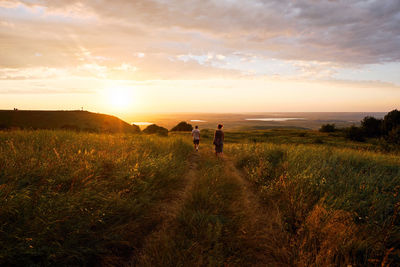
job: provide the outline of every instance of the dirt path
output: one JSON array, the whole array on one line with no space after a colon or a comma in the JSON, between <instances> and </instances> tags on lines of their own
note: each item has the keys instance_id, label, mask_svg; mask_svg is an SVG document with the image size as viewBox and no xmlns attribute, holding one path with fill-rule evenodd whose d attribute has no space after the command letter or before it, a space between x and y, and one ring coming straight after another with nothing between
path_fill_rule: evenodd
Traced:
<instances>
[{"instance_id":1,"label":"dirt path","mask_svg":"<svg viewBox=\"0 0 400 267\"><path fill-rule=\"evenodd\" d=\"M242 193L240 210L242 208L245 212L245 218L242 227L242 237L244 241L248 246L249 252L253 254L256 259L256 266L287 266L291 264L287 262L288 256L288 252L283 245L289 243L288 239L284 234L283 227L278 208L272 205L268 206L262 203L261 199L256 192L257 192L248 180L245 178L243 173L235 167L233 161L228 157L224 157L226 174L237 181L240 185Z\"/></svg>"},{"instance_id":2,"label":"dirt path","mask_svg":"<svg viewBox=\"0 0 400 267\"><path fill-rule=\"evenodd\" d=\"M176 216L179 211L187 198L189 193L192 191L193 185L197 175L197 163L200 157L198 153L192 153L188 160L189 168L186 174L183 176L184 180L184 185L182 189L176 193L171 201L164 203L158 207L157 211L159 215L163 221L162 223L154 233L153 235L157 235L157 232L161 232L165 230L171 223ZM148 238L152 238L151 236Z\"/></svg>"},{"instance_id":3,"label":"dirt path","mask_svg":"<svg viewBox=\"0 0 400 267\"><path fill-rule=\"evenodd\" d=\"M189 157L188 162L189 168L186 174L183 176L184 180L184 185L183 187L171 201L165 202L156 208L155 213L157 213L160 218L161 222L157 228L144 240L141 252L137 253L131 260L128 266L137 266L137 263L145 261L147 256L143 251L150 247L161 238L164 234L170 228L177 216L189 194L192 190L194 182L196 178L197 172L197 163L200 157L199 153L193 152Z\"/></svg>"},{"instance_id":4,"label":"dirt path","mask_svg":"<svg viewBox=\"0 0 400 267\"><path fill-rule=\"evenodd\" d=\"M141 252L136 255L128 265L133 266L258 266L279 266L290 265L286 262L287 252L283 248L288 241L282 234L282 226L279 214L274 208L263 205L248 181L244 177L242 173L235 167L231 159L216 160L210 149L205 148L200 152L191 154L189 161L189 170L184 177L185 181L183 188L173 200L160 206L158 210L162 223L145 239Z\"/></svg>"}]
</instances>

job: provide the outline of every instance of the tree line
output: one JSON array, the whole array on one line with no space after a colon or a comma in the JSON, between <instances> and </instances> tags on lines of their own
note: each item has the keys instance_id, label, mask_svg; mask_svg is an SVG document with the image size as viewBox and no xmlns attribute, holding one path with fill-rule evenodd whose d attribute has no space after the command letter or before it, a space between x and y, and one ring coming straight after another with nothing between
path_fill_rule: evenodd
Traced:
<instances>
[{"instance_id":1,"label":"tree line","mask_svg":"<svg viewBox=\"0 0 400 267\"><path fill-rule=\"evenodd\" d=\"M386 114L383 119L378 119L374 117L370 116L364 117L359 126L353 125L349 127L341 129L336 128L335 124L323 124L319 130L321 132L333 132L341 130L345 133L345 137L351 140L356 141L364 141L368 138L382 138L386 143L400 145L400 112L396 109Z\"/></svg>"}]
</instances>

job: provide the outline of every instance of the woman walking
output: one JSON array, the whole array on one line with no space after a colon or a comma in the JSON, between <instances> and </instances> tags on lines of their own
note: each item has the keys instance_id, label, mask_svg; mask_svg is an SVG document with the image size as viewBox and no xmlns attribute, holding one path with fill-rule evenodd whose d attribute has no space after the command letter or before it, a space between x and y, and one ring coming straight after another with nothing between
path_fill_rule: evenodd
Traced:
<instances>
[{"instance_id":1,"label":"woman walking","mask_svg":"<svg viewBox=\"0 0 400 267\"><path fill-rule=\"evenodd\" d=\"M223 151L224 133L222 130L223 125L219 123L218 128L215 132L213 144L215 145L215 151L216 157L222 156Z\"/></svg>"}]
</instances>

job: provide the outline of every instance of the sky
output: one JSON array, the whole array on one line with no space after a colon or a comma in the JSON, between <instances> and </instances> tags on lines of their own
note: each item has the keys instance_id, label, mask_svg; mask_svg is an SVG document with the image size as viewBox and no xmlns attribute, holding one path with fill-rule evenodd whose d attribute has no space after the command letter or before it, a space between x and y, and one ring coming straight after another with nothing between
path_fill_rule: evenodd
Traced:
<instances>
[{"instance_id":1,"label":"sky","mask_svg":"<svg viewBox=\"0 0 400 267\"><path fill-rule=\"evenodd\" d=\"M80 109L123 116L140 112L228 112L381 111L386 112L400 107L400 1L396 0L136 0L86 0L0 0L0 109Z\"/></svg>"}]
</instances>

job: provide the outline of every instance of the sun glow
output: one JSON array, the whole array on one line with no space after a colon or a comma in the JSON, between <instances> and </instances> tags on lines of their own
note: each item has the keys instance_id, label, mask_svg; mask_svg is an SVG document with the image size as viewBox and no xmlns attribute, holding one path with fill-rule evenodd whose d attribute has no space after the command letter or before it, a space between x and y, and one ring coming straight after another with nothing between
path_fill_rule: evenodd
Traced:
<instances>
[{"instance_id":1,"label":"sun glow","mask_svg":"<svg viewBox=\"0 0 400 267\"><path fill-rule=\"evenodd\" d=\"M118 111L126 111L130 109L134 108L135 105L137 101L137 95L134 88L130 87L110 87L105 90L104 95L105 102L108 107L113 110Z\"/></svg>"}]
</instances>

